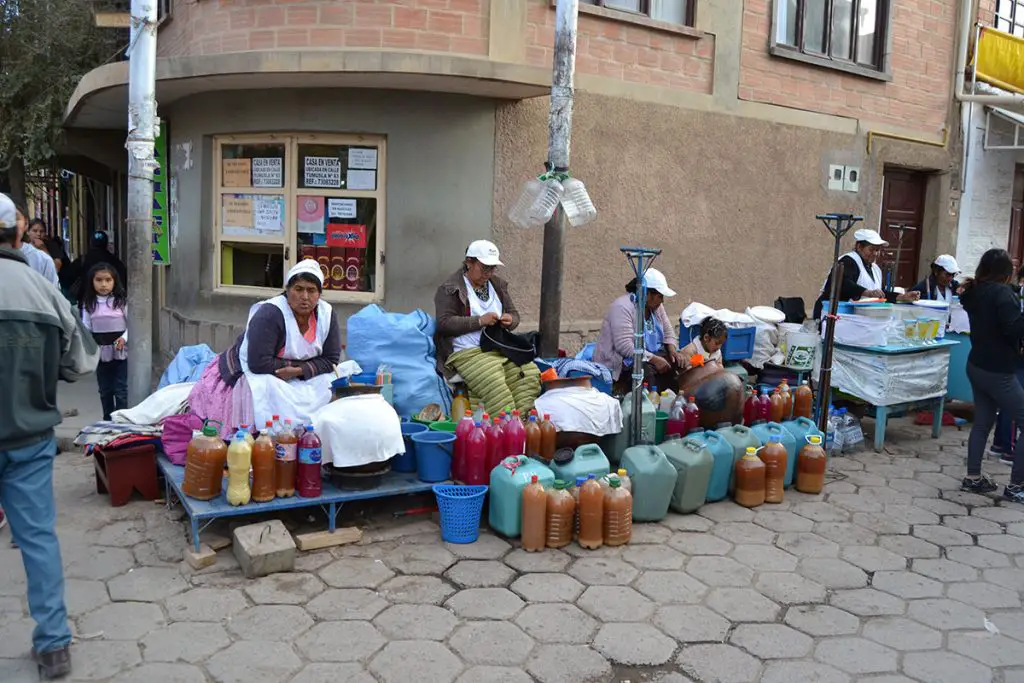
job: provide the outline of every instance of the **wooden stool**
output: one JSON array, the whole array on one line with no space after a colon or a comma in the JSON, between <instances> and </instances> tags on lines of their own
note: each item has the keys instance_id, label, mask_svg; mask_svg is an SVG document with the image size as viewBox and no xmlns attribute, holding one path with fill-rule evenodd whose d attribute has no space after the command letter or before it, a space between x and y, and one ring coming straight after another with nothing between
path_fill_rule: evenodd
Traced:
<instances>
[{"instance_id":1,"label":"wooden stool","mask_svg":"<svg viewBox=\"0 0 1024 683\"><path fill-rule=\"evenodd\" d=\"M155 500L160 496L157 475L156 452L155 446L148 444L127 448L108 451L97 449L93 452L97 493L103 494L110 493L110 505L115 507L124 506L130 499L134 489L146 500Z\"/></svg>"}]
</instances>

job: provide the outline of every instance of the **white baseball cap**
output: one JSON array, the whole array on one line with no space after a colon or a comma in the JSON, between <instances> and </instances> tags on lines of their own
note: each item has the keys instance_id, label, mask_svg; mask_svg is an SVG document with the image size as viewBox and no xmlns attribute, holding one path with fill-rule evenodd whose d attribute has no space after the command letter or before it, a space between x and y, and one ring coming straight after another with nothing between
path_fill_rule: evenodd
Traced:
<instances>
[{"instance_id":1,"label":"white baseball cap","mask_svg":"<svg viewBox=\"0 0 1024 683\"><path fill-rule=\"evenodd\" d=\"M486 240L478 240L471 243L467 249L466 254L466 258L474 258L484 265L493 267L505 265L500 260L499 250L495 244Z\"/></svg>"},{"instance_id":2,"label":"white baseball cap","mask_svg":"<svg viewBox=\"0 0 1024 683\"><path fill-rule=\"evenodd\" d=\"M7 195L0 193L0 229L11 229L16 227L17 223L17 210L15 204Z\"/></svg>"},{"instance_id":3,"label":"white baseball cap","mask_svg":"<svg viewBox=\"0 0 1024 683\"><path fill-rule=\"evenodd\" d=\"M888 246L888 242L882 239L878 232L868 229L861 229L854 232L854 237L857 242L865 242L877 246Z\"/></svg>"},{"instance_id":4,"label":"white baseball cap","mask_svg":"<svg viewBox=\"0 0 1024 683\"><path fill-rule=\"evenodd\" d=\"M935 265L940 267L948 273L954 275L960 274L961 270L957 262L953 256L946 254L944 254L937 257L933 263Z\"/></svg>"},{"instance_id":5,"label":"white baseball cap","mask_svg":"<svg viewBox=\"0 0 1024 683\"><path fill-rule=\"evenodd\" d=\"M649 268L644 277L644 282L647 288L658 292L667 298L674 297L677 292L668 287L667 280L662 272L653 268Z\"/></svg>"}]
</instances>

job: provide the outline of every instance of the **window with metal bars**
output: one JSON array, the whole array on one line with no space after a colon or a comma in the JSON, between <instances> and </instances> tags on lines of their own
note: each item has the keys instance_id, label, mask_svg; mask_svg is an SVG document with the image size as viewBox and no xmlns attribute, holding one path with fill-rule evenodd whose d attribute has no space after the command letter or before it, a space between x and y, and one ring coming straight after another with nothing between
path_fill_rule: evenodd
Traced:
<instances>
[{"instance_id":1,"label":"window with metal bars","mask_svg":"<svg viewBox=\"0 0 1024 683\"><path fill-rule=\"evenodd\" d=\"M1000 31L1006 32L1019 37L1024 37L1024 0L997 0L995 19L995 28Z\"/></svg>"},{"instance_id":2,"label":"window with metal bars","mask_svg":"<svg viewBox=\"0 0 1024 683\"><path fill-rule=\"evenodd\" d=\"M892 0L776 0L774 42L777 48L790 49L815 58L876 71L884 70L884 56Z\"/></svg>"},{"instance_id":3,"label":"window with metal bars","mask_svg":"<svg viewBox=\"0 0 1024 683\"><path fill-rule=\"evenodd\" d=\"M694 27L696 0L581 0L581 4L586 4L603 7L609 9L642 16L658 21L690 27Z\"/></svg>"}]
</instances>

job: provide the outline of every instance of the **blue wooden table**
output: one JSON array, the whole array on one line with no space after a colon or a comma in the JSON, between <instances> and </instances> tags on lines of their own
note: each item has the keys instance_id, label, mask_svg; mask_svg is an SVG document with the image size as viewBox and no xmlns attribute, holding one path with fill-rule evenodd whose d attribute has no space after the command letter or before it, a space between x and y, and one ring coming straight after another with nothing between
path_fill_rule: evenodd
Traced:
<instances>
[{"instance_id":1,"label":"blue wooden table","mask_svg":"<svg viewBox=\"0 0 1024 683\"><path fill-rule=\"evenodd\" d=\"M167 506L171 506L175 498L180 501L190 521L192 542L195 551L200 552L200 533L218 518L266 513L299 508L318 506L327 514L329 531L335 531L337 515L343 504L347 502L392 496L431 492L433 484L420 481L414 473L387 473L379 487L367 490L343 490L325 480L322 485L322 495L315 498L303 498L298 496L279 498L263 503L252 502L241 506L230 505L226 500L227 478L224 479L221 495L211 500L202 501L191 498L181 493L185 468L171 463L164 455L158 457L158 465L164 476Z\"/></svg>"}]
</instances>

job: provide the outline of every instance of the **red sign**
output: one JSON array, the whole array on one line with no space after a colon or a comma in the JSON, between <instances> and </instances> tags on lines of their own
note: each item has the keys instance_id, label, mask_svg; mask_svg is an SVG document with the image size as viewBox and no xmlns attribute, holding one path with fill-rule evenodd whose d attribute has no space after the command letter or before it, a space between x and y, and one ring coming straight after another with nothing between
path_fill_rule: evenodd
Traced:
<instances>
[{"instance_id":1,"label":"red sign","mask_svg":"<svg viewBox=\"0 0 1024 683\"><path fill-rule=\"evenodd\" d=\"M335 247L366 249L367 245L367 230L365 225L329 224L326 227L327 235L326 240L328 246Z\"/></svg>"}]
</instances>

